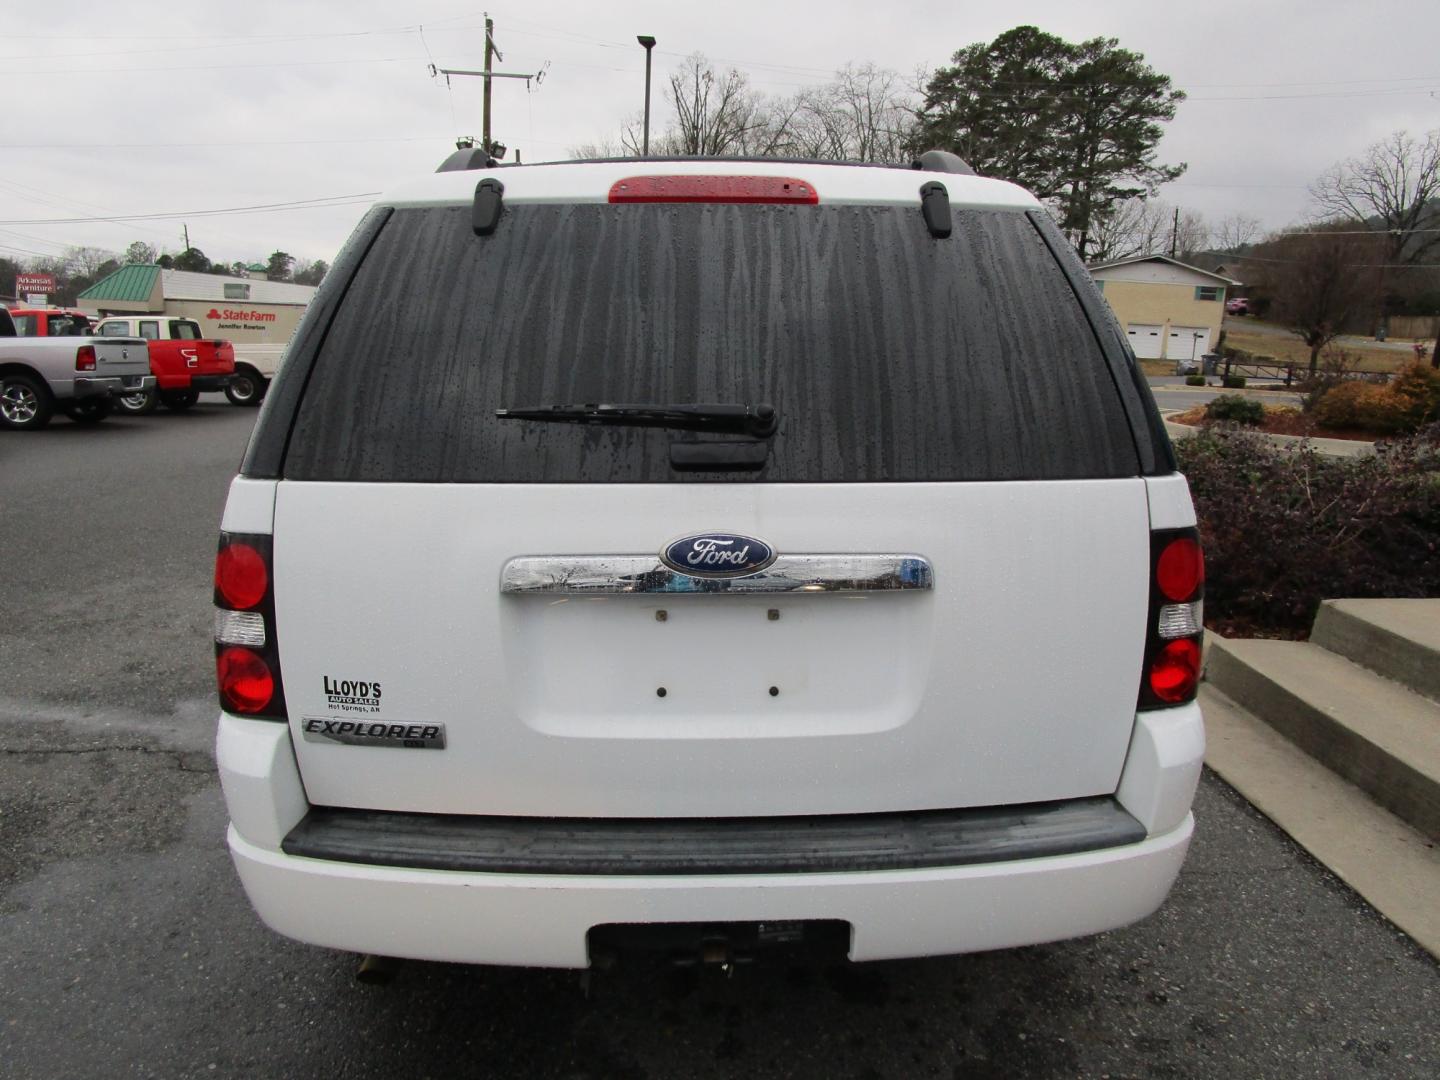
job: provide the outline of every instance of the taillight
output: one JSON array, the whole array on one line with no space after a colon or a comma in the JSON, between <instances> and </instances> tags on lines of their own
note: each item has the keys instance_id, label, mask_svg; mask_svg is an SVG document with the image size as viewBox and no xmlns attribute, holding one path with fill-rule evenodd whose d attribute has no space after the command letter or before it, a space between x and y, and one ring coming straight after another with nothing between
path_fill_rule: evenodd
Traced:
<instances>
[{"instance_id":1,"label":"taillight","mask_svg":"<svg viewBox=\"0 0 1440 1080\"><path fill-rule=\"evenodd\" d=\"M1158 556L1155 572L1155 583L1168 600L1182 602L1190 600L1204 583L1203 557L1198 540L1188 536L1179 536L1167 542Z\"/></svg>"},{"instance_id":2,"label":"taillight","mask_svg":"<svg viewBox=\"0 0 1440 1080\"><path fill-rule=\"evenodd\" d=\"M708 203L813 205L818 203L818 195L813 186L806 182L792 177L705 175L646 175L624 178L611 186L608 198L609 203Z\"/></svg>"},{"instance_id":3,"label":"taillight","mask_svg":"<svg viewBox=\"0 0 1440 1080\"><path fill-rule=\"evenodd\" d=\"M75 371L96 371L96 355L94 347L90 345L82 345L77 348L75 367Z\"/></svg>"},{"instance_id":4,"label":"taillight","mask_svg":"<svg viewBox=\"0 0 1440 1080\"><path fill-rule=\"evenodd\" d=\"M243 610L254 608L265 596L268 586L269 573L265 560L253 545L233 540L229 545L223 545L217 554L214 579L217 601L232 609Z\"/></svg>"},{"instance_id":5,"label":"taillight","mask_svg":"<svg viewBox=\"0 0 1440 1080\"><path fill-rule=\"evenodd\" d=\"M269 535L222 533L215 563L214 580L216 677L222 709L245 716L285 720L286 715L275 630L272 566L272 539Z\"/></svg>"},{"instance_id":6,"label":"taillight","mask_svg":"<svg viewBox=\"0 0 1440 1080\"><path fill-rule=\"evenodd\" d=\"M273 699L276 686L274 675L261 655L251 649L233 646L218 649L216 661L218 686L223 705L231 711L247 715L262 713Z\"/></svg>"},{"instance_id":7,"label":"taillight","mask_svg":"<svg viewBox=\"0 0 1440 1080\"><path fill-rule=\"evenodd\" d=\"M1138 704L1141 710L1167 707L1193 700L1198 689L1202 655L1204 564L1196 528L1154 531L1151 535L1150 594L1145 659Z\"/></svg>"}]
</instances>

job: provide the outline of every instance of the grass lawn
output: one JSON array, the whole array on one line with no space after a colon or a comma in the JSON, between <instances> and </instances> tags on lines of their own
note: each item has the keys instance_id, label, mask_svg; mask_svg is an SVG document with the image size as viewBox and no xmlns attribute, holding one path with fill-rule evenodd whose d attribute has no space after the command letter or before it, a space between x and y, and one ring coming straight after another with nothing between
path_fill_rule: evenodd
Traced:
<instances>
[{"instance_id":1,"label":"grass lawn","mask_svg":"<svg viewBox=\"0 0 1440 1080\"><path fill-rule=\"evenodd\" d=\"M1258 356L1267 355L1274 357L1277 362L1309 367L1309 349L1298 336L1291 334L1279 335L1250 332L1227 325L1225 344ZM1390 372L1414 360L1413 353L1408 350L1388 349L1365 344L1348 342L1342 345L1335 342L1327 349L1341 351L1352 357L1352 369L1361 371ZM1322 365L1325 354L1322 350Z\"/></svg>"}]
</instances>

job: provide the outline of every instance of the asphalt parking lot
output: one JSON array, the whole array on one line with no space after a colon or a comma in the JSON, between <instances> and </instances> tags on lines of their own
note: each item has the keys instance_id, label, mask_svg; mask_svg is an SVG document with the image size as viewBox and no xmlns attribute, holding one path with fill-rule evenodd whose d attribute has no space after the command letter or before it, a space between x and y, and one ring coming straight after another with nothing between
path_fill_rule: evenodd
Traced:
<instances>
[{"instance_id":1,"label":"asphalt parking lot","mask_svg":"<svg viewBox=\"0 0 1440 1080\"><path fill-rule=\"evenodd\" d=\"M357 984L354 958L283 941L258 924L234 879L223 844L224 815L210 753L212 729L210 570L222 501L255 415L210 394L190 413L114 419L89 430L60 419L42 433L0 433L0 954L0 1076L7 1077L709 1077L1432 1077L1440 1075L1440 968L1212 775L1197 798L1198 838L1169 904L1146 923L1097 938L967 957L856 966L781 964L740 969L733 977L636 960L593 976L587 997L575 973L410 964L388 988Z\"/></svg>"}]
</instances>

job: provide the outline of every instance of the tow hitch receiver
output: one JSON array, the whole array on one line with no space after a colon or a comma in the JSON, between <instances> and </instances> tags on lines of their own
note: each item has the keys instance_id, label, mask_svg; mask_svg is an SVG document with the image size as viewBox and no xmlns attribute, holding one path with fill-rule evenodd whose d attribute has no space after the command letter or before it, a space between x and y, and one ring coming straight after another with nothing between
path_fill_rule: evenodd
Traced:
<instances>
[{"instance_id":1,"label":"tow hitch receiver","mask_svg":"<svg viewBox=\"0 0 1440 1080\"><path fill-rule=\"evenodd\" d=\"M766 959L794 959L802 956L813 959L842 960L848 955L851 933L850 923L840 920L776 920L736 922L631 924L605 924L590 929L587 939L591 967L602 968L611 966L625 953L665 954L677 967L718 966L728 973L739 965Z\"/></svg>"}]
</instances>

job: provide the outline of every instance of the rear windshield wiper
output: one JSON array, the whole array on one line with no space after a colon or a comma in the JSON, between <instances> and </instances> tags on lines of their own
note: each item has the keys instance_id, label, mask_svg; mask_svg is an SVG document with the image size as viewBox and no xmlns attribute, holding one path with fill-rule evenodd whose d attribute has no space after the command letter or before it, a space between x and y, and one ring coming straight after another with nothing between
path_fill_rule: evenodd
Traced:
<instances>
[{"instance_id":1,"label":"rear windshield wiper","mask_svg":"<svg viewBox=\"0 0 1440 1080\"><path fill-rule=\"evenodd\" d=\"M771 404L713 404L567 404L495 410L496 417L503 420L520 420L656 427L685 430L743 434L755 437L767 438L776 432L779 422L778 411Z\"/></svg>"}]
</instances>

